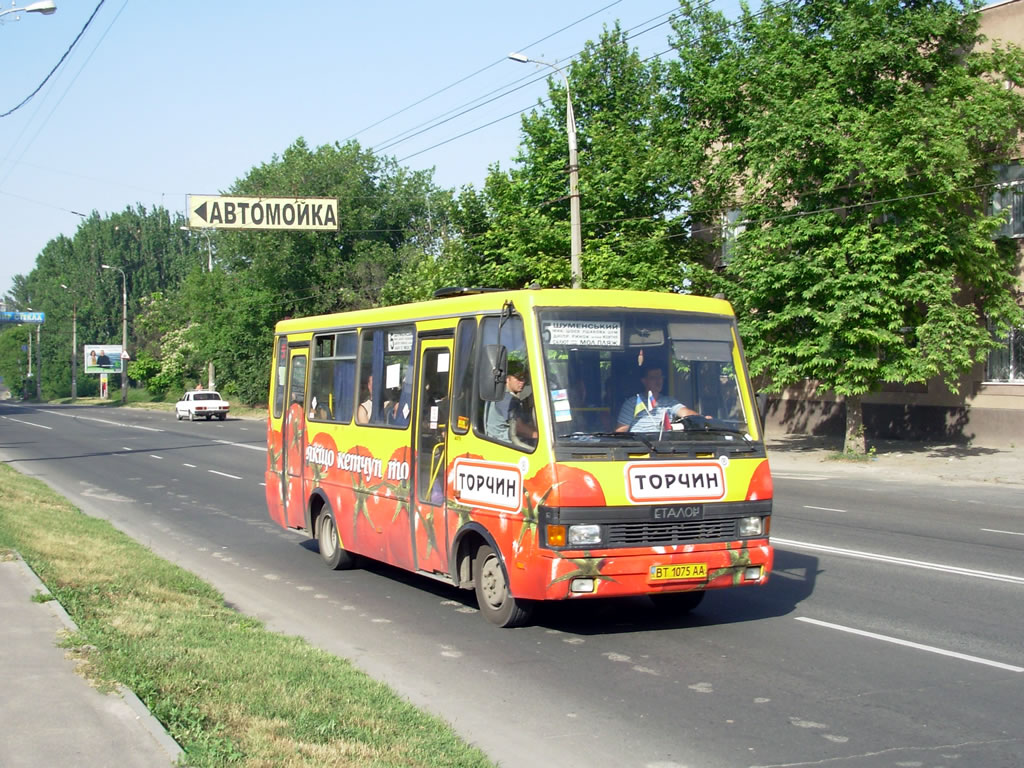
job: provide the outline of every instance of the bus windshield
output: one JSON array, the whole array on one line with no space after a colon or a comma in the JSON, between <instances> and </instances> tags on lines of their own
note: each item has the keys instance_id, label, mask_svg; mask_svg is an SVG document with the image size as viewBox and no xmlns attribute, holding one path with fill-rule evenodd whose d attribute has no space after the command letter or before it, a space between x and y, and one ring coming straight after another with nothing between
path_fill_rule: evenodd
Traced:
<instances>
[{"instance_id":1,"label":"bus windshield","mask_svg":"<svg viewBox=\"0 0 1024 768\"><path fill-rule=\"evenodd\" d=\"M749 442L740 383L743 372L736 369L741 359L735 347L732 318L710 315L628 309L558 308L538 312L554 432L558 443L612 441L631 438L648 445L655 441L691 442L695 439Z\"/></svg>"}]
</instances>

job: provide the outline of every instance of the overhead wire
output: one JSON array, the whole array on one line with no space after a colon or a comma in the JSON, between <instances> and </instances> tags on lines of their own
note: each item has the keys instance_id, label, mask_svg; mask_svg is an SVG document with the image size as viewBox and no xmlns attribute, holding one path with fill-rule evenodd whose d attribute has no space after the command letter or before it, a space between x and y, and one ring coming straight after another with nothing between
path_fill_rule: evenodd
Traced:
<instances>
[{"instance_id":1,"label":"overhead wire","mask_svg":"<svg viewBox=\"0 0 1024 768\"><path fill-rule=\"evenodd\" d=\"M474 98L460 106L385 140L382 144L373 148L374 153L380 153L464 115L534 83L548 79L549 75L543 74L536 77L527 75L491 91L483 96ZM399 158L400 162L427 152L535 108L537 104L532 104L452 137L440 141L425 148ZM640 36L672 21L674 11L670 10L657 15L640 24L626 30L626 41ZM648 61L672 52L675 48L669 48L644 60ZM650 27L639 32L634 31L663 17L669 17ZM500 91L501 95L478 104L474 103ZM577 52L565 58L566 62L574 60L582 51ZM701 7L709 6L712 0L707 0ZM457 110L463 110L450 117L447 117ZM518 84L531 77L528 83ZM546 104L548 99L542 99L540 103Z\"/></svg>"},{"instance_id":2,"label":"overhead wire","mask_svg":"<svg viewBox=\"0 0 1024 768\"><path fill-rule=\"evenodd\" d=\"M105 2L105 0L100 0L84 25L65 52L39 85L24 99L14 107L4 113L0 113L0 118L7 117L27 104L45 85L57 70L63 63L67 57L75 47Z\"/></svg>"},{"instance_id":3,"label":"overhead wire","mask_svg":"<svg viewBox=\"0 0 1024 768\"><path fill-rule=\"evenodd\" d=\"M347 141L409 110L494 67L504 62L504 57L475 71L399 110L357 131L346 138ZM615 0L607 5L525 46L522 50L527 50L565 31L622 2L622 0Z\"/></svg>"},{"instance_id":4,"label":"overhead wire","mask_svg":"<svg viewBox=\"0 0 1024 768\"><path fill-rule=\"evenodd\" d=\"M42 122L33 132L31 139L22 149L16 160L11 161L6 172L0 180L0 187L6 182L15 166L22 163L22 159L34 143L74 85L127 6L129 0L125 0L122 5L101 35L75 74ZM11 153L18 144L43 107L44 99L28 121L26 121L15 141L11 143L11 148L0 163L0 167L9 160ZM144 190L151 193L153 190Z\"/></svg>"}]
</instances>

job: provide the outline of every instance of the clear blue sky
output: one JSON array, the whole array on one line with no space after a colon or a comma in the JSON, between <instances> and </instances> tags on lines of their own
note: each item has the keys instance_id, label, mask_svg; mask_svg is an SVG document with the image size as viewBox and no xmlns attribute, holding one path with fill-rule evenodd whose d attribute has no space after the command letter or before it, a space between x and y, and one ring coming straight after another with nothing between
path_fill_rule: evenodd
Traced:
<instances>
[{"instance_id":1,"label":"clear blue sky","mask_svg":"<svg viewBox=\"0 0 1024 768\"><path fill-rule=\"evenodd\" d=\"M304 2L106 0L74 49L45 86L29 103L0 122L0 295L10 290L12 275L29 273L46 242L62 234L73 235L82 219L72 212L110 214L140 203L184 212L187 194L218 194L302 136L312 147L353 138L412 169L435 168L435 182L444 187L481 184L489 163L509 165L519 142L519 117L509 116L547 96L544 82L534 83L388 148L392 140L551 70L504 60L508 52L521 50L537 58L564 63L617 19L639 35L632 42L646 56L667 50L668 15L678 7L676 0L522 0L512 3L466 0L455 2L355 2L308 0ZM59 0L56 14L7 14L0 19L0 57L5 75L0 84L0 114L14 108L42 82L84 26L100 0Z\"/></svg>"}]
</instances>

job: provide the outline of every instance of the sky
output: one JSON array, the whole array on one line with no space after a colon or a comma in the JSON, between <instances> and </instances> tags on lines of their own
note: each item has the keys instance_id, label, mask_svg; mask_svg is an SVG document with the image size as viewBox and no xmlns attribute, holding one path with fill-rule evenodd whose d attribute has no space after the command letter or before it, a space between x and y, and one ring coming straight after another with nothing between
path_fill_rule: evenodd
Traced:
<instances>
[{"instance_id":1,"label":"sky","mask_svg":"<svg viewBox=\"0 0 1024 768\"><path fill-rule=\"evenodd\" d=\"M513 50L563 66L615 21L635 35L631 42L645 56L668 52L669 15L678 8L677 0L520 0L514 3L467 0L366 2L301 0L292 3L230 0L57 0L56 14L8 13L0 16L0 114L15 110L0 120L0 296L10 290L14 274L29 274L45 244L62 234L70 237L93 210L103 217L140 204L185 213L187 194L222 194L257 165L272 161L302 136L311 147L352 140L413 170L434 169L434 182L442 187L481 186L490 164L511 165L520 139L520 113L546 97L550 68L507 60ZM38 93L23 106L14 109L45 80ZM26 5L5 0L0 11Z\"/></svg>"}]
</instances>

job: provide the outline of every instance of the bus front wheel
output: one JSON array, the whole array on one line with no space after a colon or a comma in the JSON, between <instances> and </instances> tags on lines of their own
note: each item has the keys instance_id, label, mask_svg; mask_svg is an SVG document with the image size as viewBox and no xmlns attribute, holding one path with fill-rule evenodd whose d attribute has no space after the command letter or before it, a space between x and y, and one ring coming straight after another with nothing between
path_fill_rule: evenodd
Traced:
<instances>
[{"instance_id":1,"label":"bus front wheel","mask_svg":"<svg viewBox=\"0 0 1024 768\"><path fill-rule=\"evenodd\" d=\"M520 626L528 621L531 613L529 605L522 600L518 600L510 594L507 581L501 559L490 545L484 544L478 549L474 563L474 584L479 609L486 619L497 626L509 628Z\"/></svg>"},{"instance_id":2,"label":"bus front wheel","mask_svg":"<svg viewBox=\"0 0 1024 768\"><path fill-rule=\"evenodd\" d=\"M353 554L347 551L341 546L338 531L333 513L325 508L318 518L316 526L317 532L317 539L320 555L325 564L333 570L351 569L354 565L355 559Z\"/></svg>"}]
</instances>

